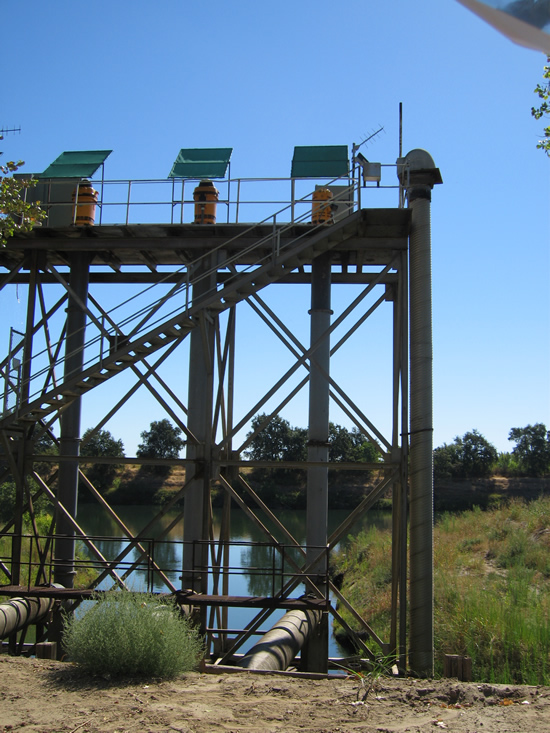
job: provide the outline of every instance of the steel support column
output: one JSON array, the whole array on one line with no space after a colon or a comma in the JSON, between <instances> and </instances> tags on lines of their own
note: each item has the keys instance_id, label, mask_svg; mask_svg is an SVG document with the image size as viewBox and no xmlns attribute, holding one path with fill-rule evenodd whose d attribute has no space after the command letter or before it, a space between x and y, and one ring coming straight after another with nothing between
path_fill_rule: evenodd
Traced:
<instances>
[{"instance_id":1,"label":"steel support column","mask_svg":"<svg viewBox=\"0 0 550 733\"><path fill-rule=\"evenodd\" d=\"M208 525L209 495L211 475L211 462L213 395L213 380L215 329L208 313L202 311L200 317L200 324L190 333L189 379L188 386L188 429L197 441L188 440L186 458L195 461L194 468L189 469L197 472L197 476L190 484L184 500L183 588L203 593L207 592L207 579L206 572L196 572L198 568L206 568L208 561L207 545L199 542L209 538ZM192 272L193 289L191 302L195 305L212 290L216 288L216 271L210 268L210 257Z\"/></svg>"},{"instance_id":2,"label":"steel support column","mask_svg":"<svg viewBox=\"0 0 550 733\"><path fill-rule=\"evenodd\" d=\"M67 333L65 345L64 378L67 381L83 370L86 321L86 307L88 295L89 265L89 253L73 252L70 258L70 281L71 291L69 295L67 313ZM72 517L76 519L79 466L78 461L80 446L81 398L77 396L72 403L65 409L60 418L60 455L75 459L60 461L58 481L58 499ZM74 584L75 532L72 524L63 512L58 512L56 519L56 532L54 581L67 588L72 588Z\"/></svg>"},{"instance_id":3,"label":"steel support column","mask_svg":"<svg viewBox=\"0 0 550 733\"><path fill-rule=\"evenodd\" d=\"M309 400L308 461L325 463L325 466L310 466L307 471L307 512L306 525L307 565L319 555L319 548L326 547L328 538L328 470L329 448L329 406L330 340L329 333L331 312L331 253L324 253L313 260L312 267L310 326L312 355L310 361ZM313 636L308 639L302 653L302 667L309 671L326 672L328 663L328 617L325 613ZM323 581L326 576L327 555L322 555L316 566L312 568L313 573L319 572L315 584L326 592Z\"/></svg>"}]
</instances>

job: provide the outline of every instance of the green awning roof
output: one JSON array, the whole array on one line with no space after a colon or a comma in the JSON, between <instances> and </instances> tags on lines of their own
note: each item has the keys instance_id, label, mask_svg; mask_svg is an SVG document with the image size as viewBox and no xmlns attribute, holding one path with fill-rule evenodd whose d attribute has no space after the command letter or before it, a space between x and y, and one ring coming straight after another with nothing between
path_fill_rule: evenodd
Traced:
<instances>
[{"instance_id":1,"label":"green awning roof","mask_svg":"<svg viewBox=\"0 0 550 733\"><path fill-rule=\"evenodd\" d=\"M181 149L171 170L169 177L176 178L186 178L195 179L208 178L208 179L225 177L227 168L233 149L231 148L199 148L197 149Z\"/></svg>"},{"instance_id":2,"label":"green awning roof","mask_svg":"<svg viewBox=\"0 0 550 733\"><path fill-rule=\"evenodd\" d=\"M96 171L110 154L113 150L95 150L93 151L68 151L64 152L54 161L48 167L44 172L39 175L40 178L88 178L93 176Z\"/></svg>"},{"instance_id":3,"label":"green awning roof","mask_svg":"<svg viewBox=\"0 0 550 733\"><path fill-rule=\"evenodd\" d=\"M349 171L348 148L344 145L335 145L331 146L295 146L292 163L291 178L334 178L347 175Z\"/></svg>"}]
</instances>

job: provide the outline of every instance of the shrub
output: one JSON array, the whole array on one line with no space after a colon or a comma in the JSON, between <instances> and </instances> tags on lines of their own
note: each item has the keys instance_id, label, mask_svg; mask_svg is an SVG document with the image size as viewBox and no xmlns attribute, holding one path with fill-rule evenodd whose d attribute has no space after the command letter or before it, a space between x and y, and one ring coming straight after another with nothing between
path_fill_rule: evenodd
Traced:
<instances>
[{"instance_id":1,"label":"shrub","mask_svg":"<svg viewBox=\"0 0 550 733\"><path fill-rule=\"evenodd\" d=\"M96 599L94 605L81 617L66 615L63 642L69 658L88 673L117 676L139 676L171 678L196 668L203 652L202 640L186 619L180 616L175 604L153 595L126 591L112 591Z\"/></svg>"},{"instance_id":2,"label":"shrub","mask_svg":"<svg viewBox=\"0 0 550 733\"><path fill-rule=\"evenodd\" d=\"M497 463L494 470L496 474L506 477L516 477L521 475L521 470L517 459L510 452L503 452L498 455Z\"/></svg>"}]
</instances>

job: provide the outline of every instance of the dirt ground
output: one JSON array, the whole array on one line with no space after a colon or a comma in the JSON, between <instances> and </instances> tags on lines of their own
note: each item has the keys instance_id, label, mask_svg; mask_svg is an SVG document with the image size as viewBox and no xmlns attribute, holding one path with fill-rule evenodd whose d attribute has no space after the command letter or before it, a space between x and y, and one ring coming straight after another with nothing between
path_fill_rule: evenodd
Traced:
<instances>
[{"instance_id":1,"label":"dirt ground","mask_svg":"<svg viewBox=\"0 0 550 733\"><path fill-rule=\"evenodd\" d=\"M94 733L98 731L111 733L173 731L184 733L289 733L298 732L330 733L357 731L385 733L445 730L472 733L550 733L550 688L463 683L451 680L380 679L370 691L355 678L309 680L278 675L193 673L172 681L132 680L124 682L81 676L72 665L53 661L0 656L0 731Z\"/></svg>"}]
</instances>

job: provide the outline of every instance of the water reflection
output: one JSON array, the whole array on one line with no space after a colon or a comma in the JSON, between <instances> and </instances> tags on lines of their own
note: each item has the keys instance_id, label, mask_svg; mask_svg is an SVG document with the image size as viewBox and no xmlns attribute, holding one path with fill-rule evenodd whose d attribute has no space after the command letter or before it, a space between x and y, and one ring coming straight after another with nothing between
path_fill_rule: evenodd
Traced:
<instances>
[{"instance_id":1,"label":"water reflection","mask_svg":"<svg viewBox=\"0 0 550 733\"><path fill-rule=\"evenodd\" d=\"M284 562L280 553L269 545L270 539L261 528L242 512L234 512L231 518L229 563L233 570L231 584L243 587L242 579L237 580L235 576L246 575L245 592L230 594L270 595L274 592L271 577L274 568L279 577L293 573L295 569L292 562L303 565L303 556L300 550L291 547L291 539L274 523L263 517L263 522L276 541L284 545L288 557ZM144 558L137 547L133 547L120 564L120 572L125 572L135 561L140 563L142 572L152 572L152 562L162 569L176 585L181 572L182 556L183 518L170 528L180 511L174 510L161 517L155 524L148 535L140 540L140 545L146 550L151 559ZM100 506L87 505L85 515L79 518L80 523L103 556L112 561L131 545L118 523ZM123 523L135 537L151 522L152 514L150 506L122 506L114 508ZM305 545L306 519L305 511L280 511L276 517L300 546ZM369 526L390 527L391 517L388 513L371 511L347 534L355 534ZM345 510L329 511L329 535L340 525L347 515ZM215 512L213 525L214 537L218 540L221 521L221 510ZM275 592L280 589L281 581L277 580Z\"/></svg>"},{"instance_id":2,"label":"water reflection","mask_svg":"<svg viewBox=\"0 0 550 733\"><path fill-rule=\"evenodd\" d=\"M284 544L288 556L286 562L276 549L268 544L269 538L244 512L234 511L231 516L230 543L228 554L229 573L227 594L238 596L273 596L296 570L292 562L304 565L303 557L298 549L289 547L291 541L275 524L262 516L262 521L279 543ZM178 518L179 510L174 510L159 519L140 543L148 552L154 562L165 574L175 588L180 588L183 548L183 520ZM84 530L95 538L93 542L105 558L112 561L131 545L117 522L100 506L87 505L78 520ZM164 593L168 588L162 577L134 546L115 570L121 576L125 575L134 563L139 562L139 568L129 574L127 584L132 590L151 590ZM136 535L149 525L156 509L145 506L113 507L130 532ZM277 518L299 545L305 545L306 511L286 511L277 512ZM391 514L371 511L347 533L352 536L373 525L385 528L391 525ZM228 612L228 628L242 629L255 614L248 609L230 608ZM349 514L344 510L334 510L329 513L329 536ZM215 512L213 524L214 536L218 540L221 522L221 509ZM342 652L331 638L330 654L335 657ZM113 578L106 578L98 588L105 589L113 586ZM304 585L299 584L291 596L302 594ZM282 615L281 611L272 615L269 625ZM209 579L209 593L214 589L212 574ZM91 558L91 553L82 546L82 552ZM216 589L219 594L222 590L221 582Z\"/></svg>"}]
</instances>

